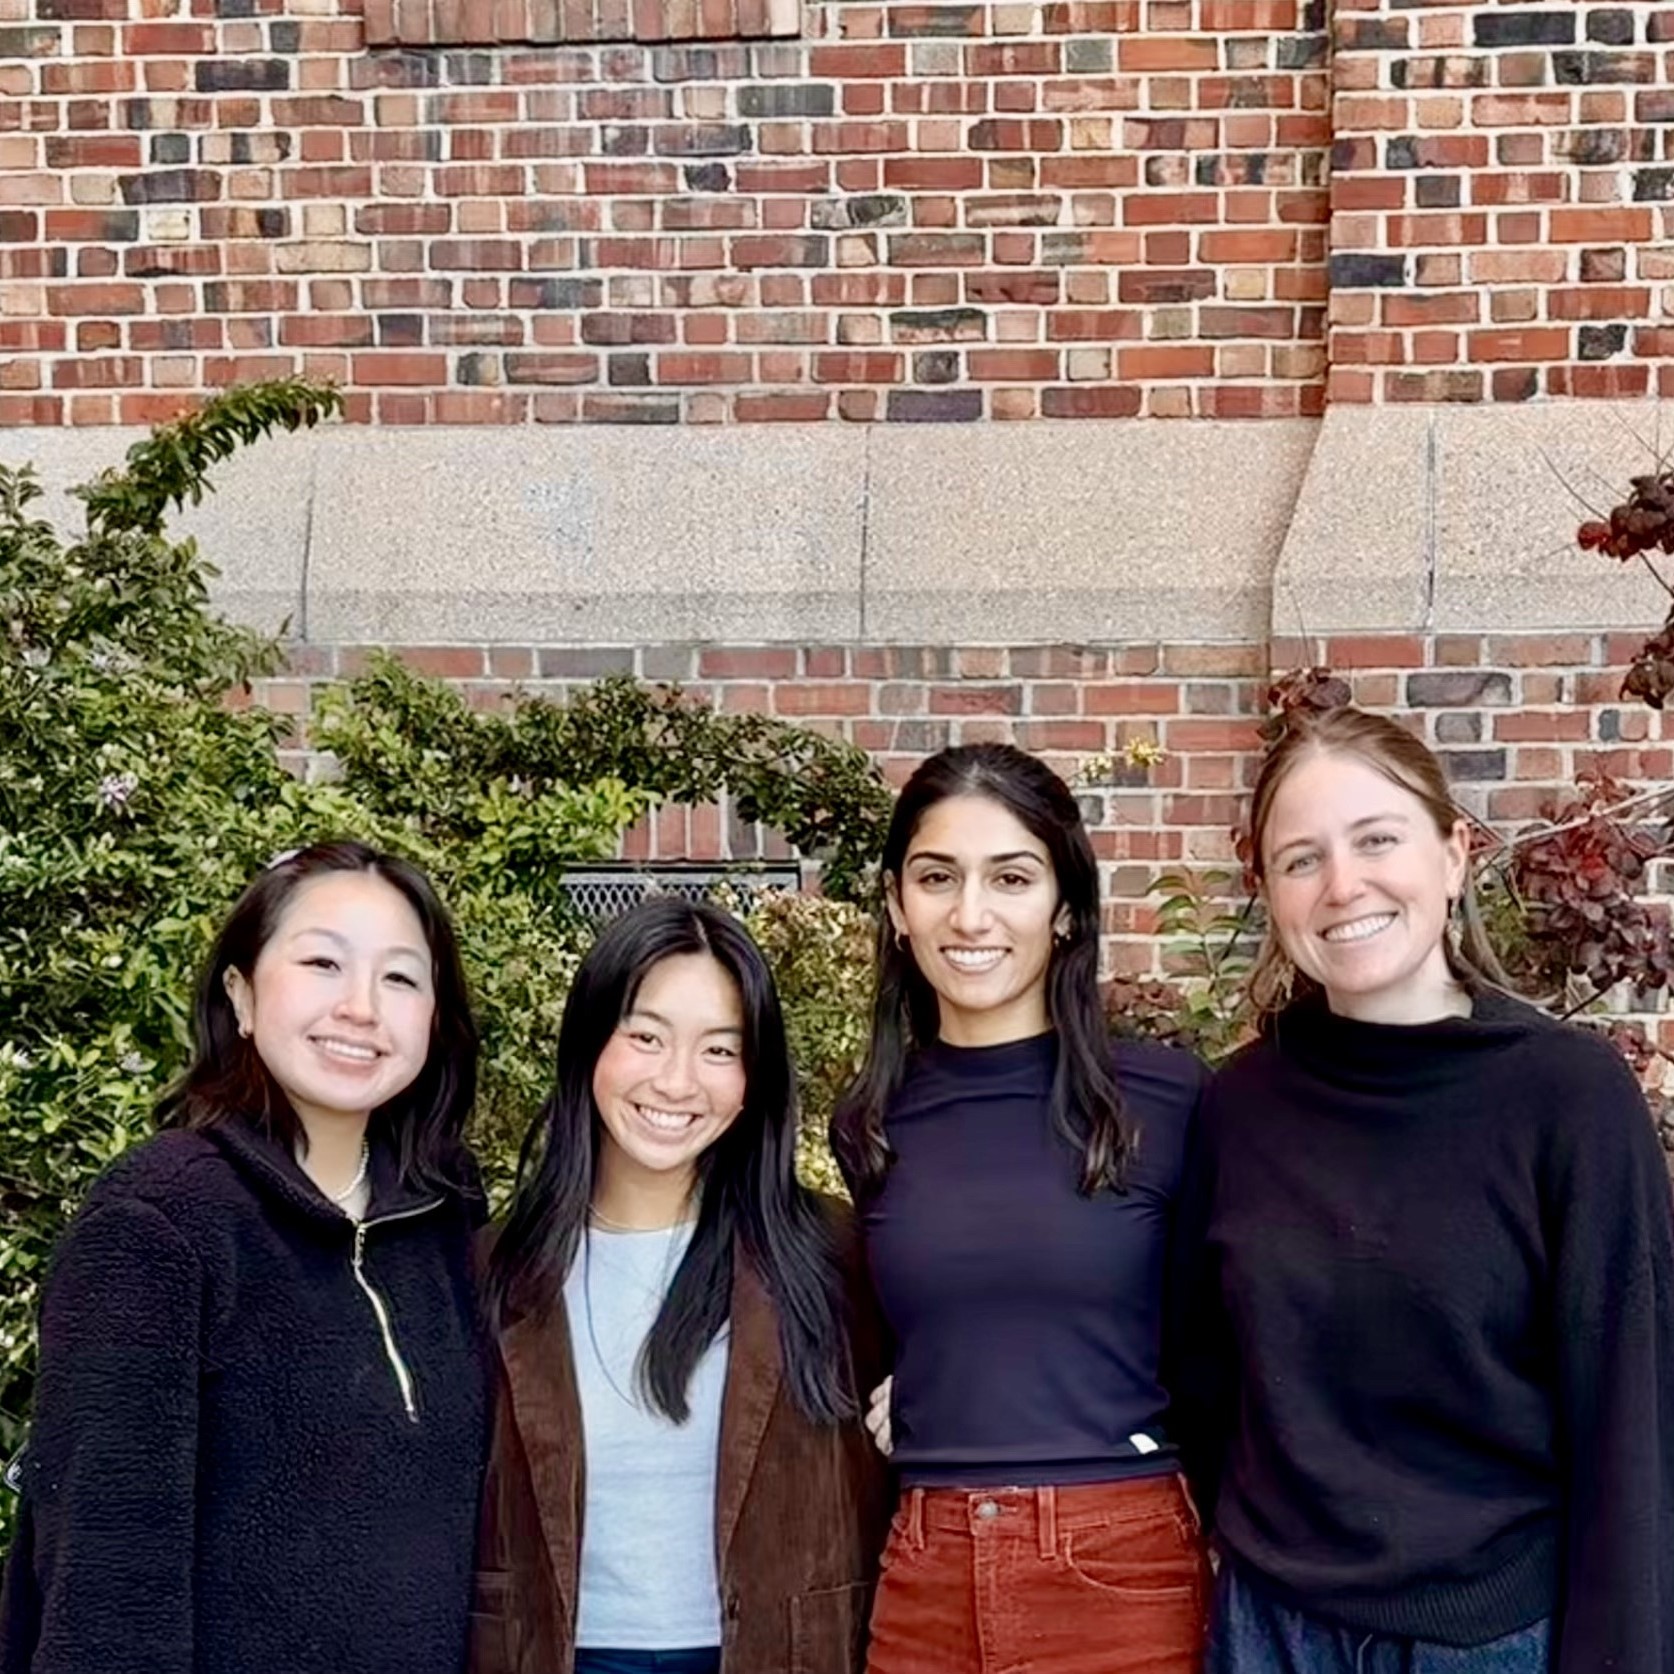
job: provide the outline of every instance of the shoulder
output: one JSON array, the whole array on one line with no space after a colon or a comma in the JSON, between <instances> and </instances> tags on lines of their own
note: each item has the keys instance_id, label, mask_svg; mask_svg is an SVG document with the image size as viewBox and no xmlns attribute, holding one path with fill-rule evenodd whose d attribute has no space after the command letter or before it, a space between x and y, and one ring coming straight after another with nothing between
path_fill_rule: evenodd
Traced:
<instances>
[{"instance_id":1,"label":"shoulder","mask_svg":"<svg viewBox=\"0 0 1674 1674\"><path fill-rule=\"evenodd\" d=\"M1654 1133L1645 1095L1638 1079L1618 1047L1598 1030L1556 1019L1520 1002L1502 999L1501 1006L1516 1006L1528 1030L1518 1055L1518 1101L1550 1132L1560 1151L1572 1143L1593 1147L1616 1138L1637 1142Z\"/></svg>"},{"instance_id":2,"label":"shoulder","mask_svg":"<svg viewBox=\"0 0 1674 1674\"><path fill-rule=\"evenodd\" d=\"M149 1205L172 1222L202 1203L246 1198L250 1194L219 1147L205 1133L173 1128L153 1136L120 1157L97 1180L86 1200L85 1213L127 1204Z\"/></svg>"},{"instance_id":3,"label":"shoulder","mask_svg":"<svg viewBox=\"0 0 1674 1674\"><path fill-rule=\"evenodd\" d=\"M1119 1039L1114 1044L1114 1069L1124 1114L1137 1136L1137 1179L1172 1194L1178 1187L1192 1142L1191 1138L1208 1073L1201 1061L1187 1051L1153 1042Z\"/></svg>"},{"instance_id":4,"label":"shoulder","mask_svg":"<svg viewBox=\"0 0 1674 1674\"><path fill-rule=\"evenodd\" d=\"M1264 1035L1247 1042L1217 1064L1210 1078L1210 1093L1217 1096L1229 1089L1242 1088L1258 1085L1273 1075L1279 1063L1279 1052L1275 1042L1270 1036Z\"/></svg>"},{"instance_id":5,"label":"shoulder","mask_svg":"<svg viewBox=\"0 0 1674 1674\"><path fill-rule=\"evenodd\" d=\"M1603 1033L1593 1028L1559 1019L1513 996L1496 994L1478 1002L1478 1014L1520 1026L1523 1032L1521 1057L1525 1065L1560 1077L1566 1085L1595 1083L1598 1078L1638 1086L1622 1054Z\"/></svg>"},{"instance_id":6,"label":"shoulder","mask_svg":"<svg viewBox=\"0 0 1674 1674\"><path fill-rule=\"evenodd\" d=\"M1542 1111L1558 1116L1586 1116L1612 1109L1644 1110L1644 1099L1637 1078L1621 1052L1601 1030L1561 1019L1509 993L1489 989L1475 995L1472 1020L1501 1036L1511 1049L1484 1058L1485 1075L1504 1084L1505 1102L1530 1111Z\"/></svg>"},{"instance_id":7,"label":"shoulder","mask_svg":"<svg viewBox=\"0 0 1674 1674\"><path fill-rule=\"evenodd\" d=\"M1247 1115L1253 1107L1271 1115L1281 1113L1286 1102L1277 1091L1282 1064L1278 1048L1272 1037L1264 1035L1249 1041L1215 1066L1200 1105L1198 1126L1201 1145L1217 1147L1229 1133L1249 1125L1238 1121L1236 1115Z\"/></svg>"},{"instance_id":8,"label":"shoulder","mask_svg":"<svg viewBox=\"0 0 1674 1674\"><path fill-rule=\"evenodd\" d=\"M200 1238L194 1236L192 1201L202 1202L228 1189L229 1170L202 1135L170 1131L143 1143L111 1165L96 1183L59 1238L52 1264L52 1292L57 1298L80 1298L83 1306L97 1296L113 1300L143 1291L170 1291L196 1284L204 1268Z\"/></svg>"},{"instance_id":9,"label":"shoulder","mask_svg":"<svg viewBox=\"0 0 1674 1674\"><path fill-rule=\"evenodd\" d=\"M1211 1073L1200 1059L1184 1049L1146 1040L1118 1038L1113 1042L1113 1062L1118 1086L1126 1104L1135 1116L1160 1117L1188 1124L1209 1081Z\"/></svg>"}]
</instances>

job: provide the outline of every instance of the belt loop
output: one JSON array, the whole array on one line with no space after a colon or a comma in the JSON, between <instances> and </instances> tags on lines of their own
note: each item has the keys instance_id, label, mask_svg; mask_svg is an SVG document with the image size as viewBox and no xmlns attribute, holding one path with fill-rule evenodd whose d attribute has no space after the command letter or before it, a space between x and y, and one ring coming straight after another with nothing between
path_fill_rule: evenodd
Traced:
<instances>
[{"instance_id":1,"label":"belt loop","mask_svg":"<svg viewBox=\"0 0 1674 1674\"><path fill-rule=\"evenodd\" d=\"M1049 1485L1037 1488L1037 1528L1040 1558L1049 1560L1055 1557L1057 1548L1056 1505L1056 1490L1054 1486Z\"/></svg>"},{"instance_id":2,"label":"belt loop","mask_svg":"<svg viewBox=\"0 0 1674 1674\"><path fill-rule=\"evenodd\" d=\"M1193 1534L1201 1534L1204 1527L1202 1516L1192 1492L1188 1478L1182 1471L1176 1477L1176 1482L1189 1513Z\"/></svg>"},{"instance_id":3,"label":"belt loop","mask_svg":"<svg viewBox=\"0 0 1674 1674\"><path fill-rule=\"evenodd\" d=\"M923 1512L924 1500L924 1489L914 1488L909 1491L908 1539L914 1550L921 1551L925 1549L924 1520Z\"/></svg>"}]
</instances>

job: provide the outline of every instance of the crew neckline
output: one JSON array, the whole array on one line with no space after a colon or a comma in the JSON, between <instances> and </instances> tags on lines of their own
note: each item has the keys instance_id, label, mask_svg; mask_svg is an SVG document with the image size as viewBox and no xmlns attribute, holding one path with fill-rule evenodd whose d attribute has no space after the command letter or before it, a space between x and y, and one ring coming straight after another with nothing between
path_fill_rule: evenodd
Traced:
<instances>
[{"instance_id":1,"label":"crew neckline","mask_svg":"<svg viewBox=\"0 0 1674 1674\"><path fill-rule=\"evenodd\" d=\"M976 1045L960 1045L939 1038L921 1049L924 1054L954 1064L979 1060L991 1060L1009 1055L1025 1058L1041 1055L1056 1048L1058 1036L1057 1029L1050 1027L1043 1032L999 1042Z\"/></svg>"}]
</instances>

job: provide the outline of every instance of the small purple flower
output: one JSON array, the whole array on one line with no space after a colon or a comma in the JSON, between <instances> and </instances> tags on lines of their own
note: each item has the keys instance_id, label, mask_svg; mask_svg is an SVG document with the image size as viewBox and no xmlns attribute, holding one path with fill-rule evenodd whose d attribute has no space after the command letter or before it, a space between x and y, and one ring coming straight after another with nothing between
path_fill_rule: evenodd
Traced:
<instances>
[{"instance_id":1,"label":"small purple flower","mask_svg":"<svg viewBox=\"0 0 1674 1674\"><path fill-rule=\"evenodd\" d=\"M130 771L117 774L107 775L101 779L98 790L98 797L105 808L113 810L125 808L138 784L138 777Z\"/></svg>"}]
</instances>

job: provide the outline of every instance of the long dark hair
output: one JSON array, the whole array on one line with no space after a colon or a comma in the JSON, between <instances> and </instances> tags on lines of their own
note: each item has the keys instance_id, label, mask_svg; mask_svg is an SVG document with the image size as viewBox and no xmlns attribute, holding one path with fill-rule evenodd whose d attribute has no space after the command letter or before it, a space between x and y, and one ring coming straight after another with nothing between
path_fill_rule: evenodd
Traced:
<instances>
[{"instance_id":1,"label":"long dark hair","mask_svg":"<svg viewBox=\"0 0 1674 1674\"><path fill-rule=\"evenodd\" d=\"M926 812L949 797L983 796L1009 811L1048 851L1057 885L1063 931L1055 940L1046 975L1047 1015L1060 1041L1050 1112L1057 1129L1083 1152L1079 1190L1122 1189L1136 1136L1124 1117L1097 980L1100 922L1098 868L1076 801L1065 783L1040 760L1011 745L987 743L947 748L924 761L905 784L895 808L881 859L882 887L898 881L913 837ZM852 1190L861 1195L881 1182L891 1156L884 1130L886 1109L902 1081L910 1053L938 1039L938 998L909 950L898 942L886 911L880 913L871 1037L859 1074L839 1102L832 1126L833 1148Z\"/></svg>"},{"instance_id":2,"label":"long dark hair","mask_svg":"<svg viewBox=\"0 0 1674 1674\"><path fill-rule=\"evenodd\" d=\"M848 1352L843 1285L836 1246L816 1200L796 1179L797 1087L776 988L760 950L738 923L719 909L670 895L647 900L605 927L586 956L569 991L560 1028L555 1085L524 1140L513 1202L489 1264L485 1293L490 1317L503 1327L514 1314L542 1308L558 1295L587 1231L602 1127L591 1087L596 1063L653 966L670 957L703 953L717 960L736 986L743 1014L744 1104L739 1116L696 1162L700 1199L696 1228L641 1352L638 1380L654 1408L678 1423L689 1415L688 1386L698 1363L729 1317L734 1261L741 1255L761 1278L776 1307L786 1383L799 1407L816 1421L834 1421L858 1410Z\"/></svg>"},{"instance_id":3,"label":"long dark hair","mask_svg":"<svg viewBox=\"0 0 1674 1674\"><path fill-rule=\"evenodd\" d=\"M161 1125L206 1129L237 1117L252 1118L287 1151L306 1141L298 1118L249 1039L243 1038L225 979L231 970L250 982L258 959L300 885L332 873L363 873L382 879L408 902L420 922L430 956L435 1002L429 1054L415 1082L372 1114L372 1131L386 1136L396 1151L403 1181L423 1189L474 1189L461 1135L474 1101L479 1043L452 922L425 875L411 863L354 840L333 840L299 849L270 864L243 892L221 928L199 980L194 1003L194 1054L188 1068L160 1099L156 1114Z\"/></svg>"}]
</instances>

